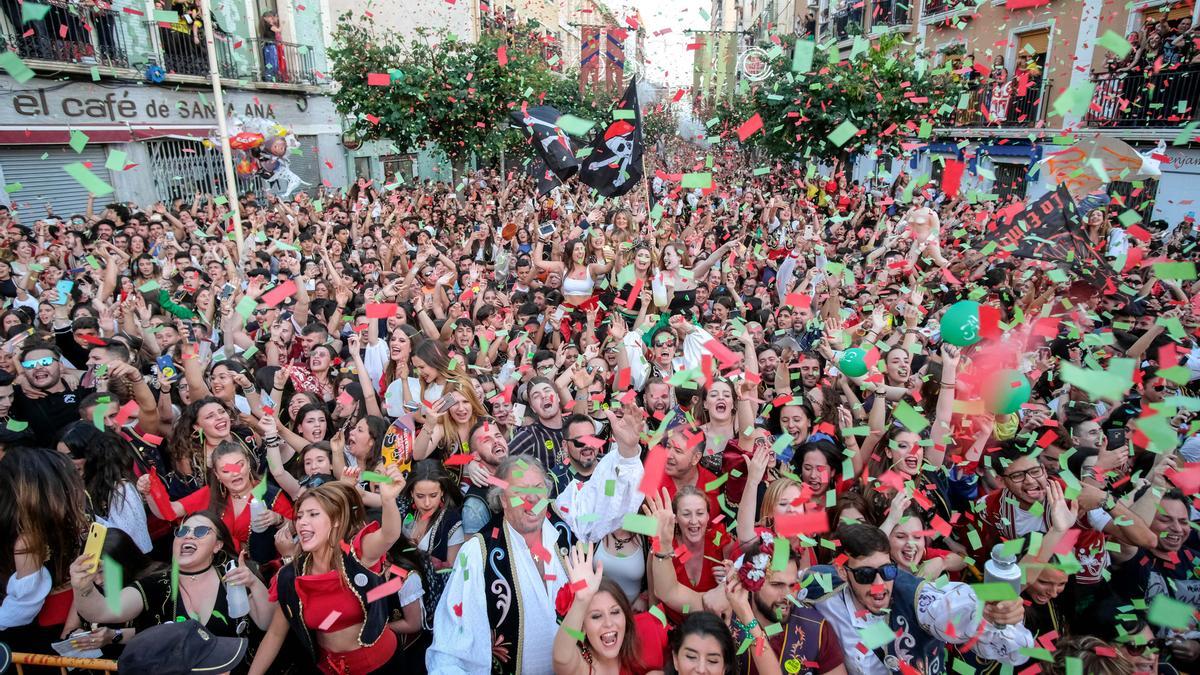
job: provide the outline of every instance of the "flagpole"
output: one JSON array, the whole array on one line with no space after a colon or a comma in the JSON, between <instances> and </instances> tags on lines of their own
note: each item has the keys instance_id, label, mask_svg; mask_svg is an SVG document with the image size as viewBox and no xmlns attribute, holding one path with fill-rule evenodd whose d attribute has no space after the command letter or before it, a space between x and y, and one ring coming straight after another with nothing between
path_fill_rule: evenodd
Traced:
<instances>
[{"instance_id":1,"label":"flagpole","mask_svg":"<svg viewBox=\"0 0 1200 675\"><path fill-rule=\"evenodd\" d=\"M232 160L223 94L212 26L211 0L200 0L201 13L209 68L209 72L215 107L226 186L226 198L229 204L233 222L239 260L244 250L244 236L240 214L240 207L236 192L236 180Z\"/></svg>"}]
</instances>

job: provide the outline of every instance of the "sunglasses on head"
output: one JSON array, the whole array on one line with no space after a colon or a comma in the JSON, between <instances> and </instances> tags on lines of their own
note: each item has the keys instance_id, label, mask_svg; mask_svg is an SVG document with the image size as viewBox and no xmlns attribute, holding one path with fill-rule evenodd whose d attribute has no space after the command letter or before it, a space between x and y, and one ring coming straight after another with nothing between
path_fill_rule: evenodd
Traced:
<instances>
[{"instance_id":1,"label":"sunglasses on head","mask_svg":"<svg viewBox=\"0 0 1200 675\"><path fill-rule=\"evenodd\" d=\"M47 367L53 364L56 360L56 358L52 356L49 356L39 359L24 361L21 364L24 369L33 369L39 367Z\"/></svg>"},{"instance_id":2,"label":"sunglasses on head","mask_svg":"<svg viewBox=\"0 0 1200 675\"><path fill-rule=\"evenodd\" d=\"M214 531L213 527L204 525L194 526L183 525L176 529L175 534L175 538L182 538L186 537L190 534L198 539L203 538Z\"/></svg>"},{"instance_id":3,"label":"sunglasses on head","mask_svg":"<svg viewBox=\"0 0 1200 675\"><path fill-rule=\"evenodd\" d=\"M847 566L846 568L851 574L855 581L860 584L870 584L875 582L877 576L881 577L884 582L896 580L898 570L898 566L894 563L888 563L878 567L859 567L855 568Z\"/></svg>"}]
</instances>

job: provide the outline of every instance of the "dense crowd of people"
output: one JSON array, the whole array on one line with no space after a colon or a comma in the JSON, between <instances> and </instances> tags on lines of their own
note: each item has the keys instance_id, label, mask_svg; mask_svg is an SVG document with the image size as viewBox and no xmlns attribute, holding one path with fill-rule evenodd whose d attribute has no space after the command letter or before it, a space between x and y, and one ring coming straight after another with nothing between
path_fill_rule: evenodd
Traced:
<instances>
[{"instance_id":1,"label":"dense crowd of people","mask_svg":"<svg viewBox=\"0 0 1200 675\"><path fill-rule=\"evenodd\" d=\"M350 190L242 197L245 245L238 247L225 201L201 194L170 204L114 204L80 214L0 210L0 528L0 639L19 651L117 659L125 672L168 672L190 662L214 672L431 673L899 673L992 672L1174 673L1200 670L1197 498L1200 486L1198 282L1155 263L1196 260L1195 222L1122 225L1117 203L1083 213L1092 248L1113 267L1102 283L1070 266L1013 256L994 231L1020 207L948 196L904 174L862 185L837 164L819 171L779 164L763 175L726 153L707 169L704 156L678 149L641 189L605 202L572 183L543 196L521 172L471 171L459 184L351 185ZM979 316L949 336L948 310L964 299L979 302ZM684 189L675 172L712 171L713 189Z\"/></svg>"}]
</instances>

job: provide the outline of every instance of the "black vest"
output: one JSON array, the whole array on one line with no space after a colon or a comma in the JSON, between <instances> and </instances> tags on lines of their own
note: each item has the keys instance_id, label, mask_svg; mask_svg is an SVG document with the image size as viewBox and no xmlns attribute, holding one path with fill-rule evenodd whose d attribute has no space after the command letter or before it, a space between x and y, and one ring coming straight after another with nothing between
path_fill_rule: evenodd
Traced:
<instances>
[{"instance_id":1,"label":"black vest","mask_svg":"<svg viewBox=\"0 0 1200 675\"><path fill-rule=\"evenodd\" d=\"M507 648L511 656L505 661L498 657L493 658L492 673L499 675L516 675L521 672L521 647L522 629L521 604L523 597L512 563L506 525L502 514L497 514L476 536L482 539L484 563L484 584L488 599L488 616L493 634L493 643ZM552 513L548 513L548 519L558 532L558 550L550 553L559 556L561 564L568 550L575 542L575 537L569 527Z\"/></svg>"},{"instance_id":2,"label":"black vest","mask_svg":"<svg viewBox=\"0 0 1200 675\"><path fill-rule=\"evenodd\" d=\"M391 593L373 603L368 603L366 594L386 581L385 576L374 573L365 566L351 553L341 552L344 568L343 583L354 592L363 609L365 620L358 636L359 646L369 646L375 644L387 628L389 621L401 618L401 612L397 594ZM297 573L295 560L280 570L277 580L277 591L279 604L288 622L293 634L305 647L314 663L317 658L317 644L312 632L304 623L301 604L295 585ZM362 585L351 582L365 580Z\"/></svg>"}]
</instances>

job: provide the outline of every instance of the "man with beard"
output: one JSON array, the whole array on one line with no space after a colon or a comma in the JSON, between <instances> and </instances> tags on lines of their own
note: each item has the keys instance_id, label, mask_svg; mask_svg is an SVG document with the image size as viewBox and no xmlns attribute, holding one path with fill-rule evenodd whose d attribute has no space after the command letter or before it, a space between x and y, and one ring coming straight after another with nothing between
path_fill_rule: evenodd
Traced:
<instances>
[{"instance_id":1,"label":"man with beard","mask_svg":"<svg viewBox=\"0 0 1200 675\"><path fill-rule=\"evenodd\" d=\"M433 642L425 656L429 672L450 675L482 673L552 675L552 647L558 626L554 604L559 590L569 582L564 563L565 551L576 541L575 528L597 527L589 540L596 541L617 527L642 499L636 488L642 479L640 470L616 475L615 498L608 498L599 478L586 484L585 495L560 517L544 505L549 481L548 472L538 460L529 456L508 456L496 470L496 485L488 495L497 515L473 538L462 546L434 616ZM610 417L621 463L637 462L644 421L640 410L634 409Z\"/></svg>"},{"instance_id":2,"label":"man with beard","mask_svg":"<svg viewBox=\"0 0 1200 675\"><path fill-rule=\"evenodd\" d=\"M845 655L846 670L853 675L881 675L899 671L903 663L927 675L938 675L946 671L946 644L973 644L972 651L979 657L1015 666L1025 663L1029 657L1019 652L1034 646L1033 636L1023 625L1024 607L1020 600L983 602L982 625L979 609L980 602L971 586L957 582L934 584L901 570L890 558L888 538L877 527L863 524L843 525L836 533L843 552L836 567L814 566L804 576L810 595L822 593L832 579L833 589L813 601L816 608L835 628ZM881 645L863 650L859 647L876 622L886 622L887 631L897 636Z\"/></svg>"},{"instance_id":3,"label":"man with beard","mask_svg":"<svg viewBox=\"0 0 1200 675\"><path fill-rule=\"evenodd\" d=\"M518 429L509 447L510 453L515 456L532 456L539 460L545 467L555 467L567 462L564 450L564 428L562 412L562 402L558 391L549 379L539 376L530 380L527 390L528 411L534 418L533 422Z\"/></svg>"},{"instance_id":4,"label":"man with beard","mask_svg":"<svg viewBox=\"0 0 1200 675\"><path fill-rule=\"evenodd\" d=\"M599 460L600 451L605 444L595 437L596 428L591 417L575 413L566 418L564 443L566 450L567 462L549 467L553 484L551 491L551 498L556 498L572 481L587 482L591 477Z\"/></svg>"},{"instance_id":5,"label":"man with beard","mask_svg":"<svg viewBox=\"0 0 1200 675\"><path fill-rule=\"evenodd\" d=\"M486 477L495 475L501 463L509 454L509 447L502 428L492 418L484 418L478 422L469 434L469 448L477 463L481 465ZM469 536L479 532L492 517L487 500L488 482L482 479L478 484L473 480L468 482L462 508L464 535ZM472 473L469 467L468 474Z\"/></svg>"},{"instance_id":6,"label":"man with beard","mask_svg":"<svg viewBox=\"0 0 1200 675\"><path fill-rule=\"evenodd\" d=\"M52 344L34 342L25 345L19 354L20 375L14 396L11 413L14 418L28 422L29 428L39 446L52 448L56 446L59 432L71 422L78 419L79 395L64 376L61 352Z\"/></svg>"},{"instance_id":7,"label":"man with beard","mask_svg":"<svg viewBox=\"0 0 1200 675\"><path fill-rule=\"evenodd\" d=\"M658 377L652 377L647 380L642 393L643 403L648 414L655 420L662 420L673 406L671 384Z\"/></svg>"},{"instance_id":8,"label":"man with beard","mask_svg":"<svg viewBox=\"0 0 1200 675\"><path fill-rule=\"evenodd\" d=\"M753 637L755 628L778 624L785 629L767 636L767 642L787 673L821 673L839 675L846 674L841 644L832 624L810 605L797 601L798 577L801 567L799 559L790 550L786 563L779 569L772 568L775 538L769 530L761 529L757 531L760 544L740 557L731 571L749 592L753 619L747 624L731 613L730 627L736 646ZM672 609L681 613L686 608L703 606L705 598L702 594L679 583L671 557L656 554L651 557L655 595ZM667 508L658 509L659 502L651 500L659 525L658 531L661 550L673 550L674 517ZM739 652L737 672L747 675L757 675L758 670L749 650Z\"/></svg>"}]
</instances>

